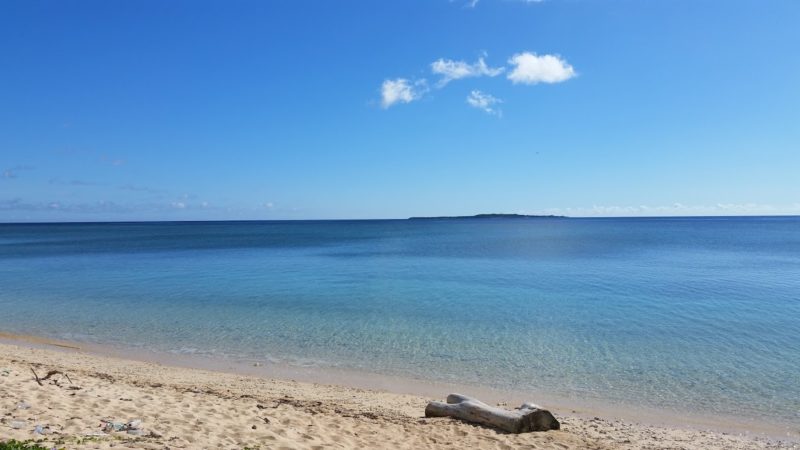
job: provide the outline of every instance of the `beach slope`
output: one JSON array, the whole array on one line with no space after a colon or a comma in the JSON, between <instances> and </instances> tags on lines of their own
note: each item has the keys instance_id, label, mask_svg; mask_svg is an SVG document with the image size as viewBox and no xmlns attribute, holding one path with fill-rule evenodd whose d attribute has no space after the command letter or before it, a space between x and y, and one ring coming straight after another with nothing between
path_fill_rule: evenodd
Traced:
<instances>
[{"instance_id":1,"label":"beach slope","mask_svg":"<svg viewBox=\"0 0 800 450\"><path fill-rule=\"evenodd\" d=\"M428 419L422 416L428 400L423 397L174 367L95 355L68 348L52 349L22 344L0 344L0 439L39 440L69 449L124 447L152 449L177 448L276 448L299 449L332 448L424 448L631 449L719 449L798 448L792 444L758 438L710 432L655 427L598 418L571 417L555 412L562 424L561 431L513 435L444 418ZM60 371L39 384L34 377L44 378L49 371Z\"/></svg>"}]
</instances>

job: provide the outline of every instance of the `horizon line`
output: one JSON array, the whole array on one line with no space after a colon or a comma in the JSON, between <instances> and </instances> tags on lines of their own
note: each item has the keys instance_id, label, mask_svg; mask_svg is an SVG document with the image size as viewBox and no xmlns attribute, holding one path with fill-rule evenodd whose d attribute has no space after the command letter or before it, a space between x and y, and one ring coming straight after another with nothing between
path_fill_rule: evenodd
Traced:
<instances>
[{"instance_id":1,"label":"horizon line","mask_svg":"<svg viewBox=\"0 0 800 450\"><path fill-rule=\"evenodd\" d=\"M747 218L800 218L800 214L772 214L770 215L690 215L658 216L549 216L545 215L513 218L484 218L469 216L414 216L403 218L378 218L360 219L356 218L324 219L223 219L197 220L108 220L100 221L96 220L54 221L0 221L0 225L89 224L137 224L160 223L220 223L243 222L357 222L380 221L415 221L413 219L430 219L426 222L441 220L457 220L461 221L472 219L480 221L493 220L517 220L531 219L535 220L594 219L714 219Z\"/></svg>"}]
</instances>

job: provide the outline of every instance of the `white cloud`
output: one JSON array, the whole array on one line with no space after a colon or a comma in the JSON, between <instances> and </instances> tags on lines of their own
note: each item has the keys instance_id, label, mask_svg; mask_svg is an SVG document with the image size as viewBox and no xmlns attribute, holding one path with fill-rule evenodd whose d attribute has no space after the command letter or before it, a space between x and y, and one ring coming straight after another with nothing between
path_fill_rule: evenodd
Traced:
<instances>
[{"instance_id":1,"label":"white cloud","mask_svg":"<svg viewBox=\"0 0 800 450\"><path fill-rule=\"evenodd\" d=\"M433 73L442 76L436 87L443 87L451 81L463 78L486 76L493 77L499 75L505 70L503 67L497 68L489 67L485 62L482 56L476 63L470 64L464 61L457 61L446 59L440 59L431 63L431 69Z\"/></svg>"},{"instance_id":2,"label":"white cloud","mask_svg":"<svg viewBox=\"0 0 800 450\"><path fill-rule=\"evenodd\" d=\"M515 84L557 83L565 81L576 76L576 72L572 66L558 56L549 54L540 56L535 53L528 52L524 52L512 56L508 62L515 68L508 74L507 78Z\"/></svg>"},{"instance_id":3,"label":"white cloud","mask_svg":"<svg viewBox=\"0 0 800 450\"><path fill-rule=\"evenodd\" d=\"M416 81L412 83L408 79L400 78L392 80L384 80L381 89L381 104L384 109L388 108L397 103L409 103L422 97L427 90L427 83L424 79Z\"/></svg>"},{"instance_id":4,"label":"white cloud","mask_svg":"<svg viewBox=\"0 0 800 450\"><path fill-rule=\"evenodd\" d=\"M480 109L489 114L493 115L502 116L502 111L493 106L503 101L489 94L484 93L478 90L472 90L466 99L467 103L473 107Z\"/></svg>"},{"instance_id":5,"label":"white cloud","mask_svg":"<svg viewBox=\"0 0 800 450\"><path fill-rule=\"evenodd\" d=\"M531 52L522 52L512 56L507 62L512 66L507 78L515 84L557 83L565 81L578 75L573 67L559 56L547 54L541 56ZM452 81L466 78L495 77L505 72L507 67L490 67L485 61L485 54L472 64L465 61L440 58L429 65L432 73L440 77L434 87L443 88ZM418 100L427 94L430 89L426 79L414 80L404 78L384 79L381 88L381 105L384 110L398 103L409 103ZM472 90L467 98L467 103L490 114L501 115L501 111L494 106L503 101L478 90Z\"/></svg>"}]
</instances>

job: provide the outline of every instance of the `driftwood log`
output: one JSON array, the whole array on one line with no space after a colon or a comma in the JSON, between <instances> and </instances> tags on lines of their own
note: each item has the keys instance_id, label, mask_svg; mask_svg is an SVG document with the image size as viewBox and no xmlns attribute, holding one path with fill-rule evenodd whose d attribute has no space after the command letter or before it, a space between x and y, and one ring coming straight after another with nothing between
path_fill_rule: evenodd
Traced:
<instances>
[{"instance_id":1,"label":"driftwood log","mask_svg":"<svg viewBox=\"0 0 800 450\"><path fill-rule=\"evenodd\" d=\"M508 410L490 406L474 398L458 394L449 394L445 403L433 401L428 404L425 410L426 417L451 417L466 421L496 428L512 433L522 433L526 432L556 430L560 429L560 423L549 411L531 403L525 403L519 408L515 410Z\"/></svg>"}]
</instances>

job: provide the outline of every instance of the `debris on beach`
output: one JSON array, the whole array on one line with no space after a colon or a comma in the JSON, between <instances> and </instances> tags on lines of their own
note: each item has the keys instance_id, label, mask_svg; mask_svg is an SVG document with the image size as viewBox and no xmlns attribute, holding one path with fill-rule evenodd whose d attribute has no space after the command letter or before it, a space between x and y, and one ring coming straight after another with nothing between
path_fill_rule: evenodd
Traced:
<instances>
[{"instance_id":1,"label":"debris on beach","mask_svg":"<svg viewBox=\"0 0 800 450\"><path fill-rule=\"evenodd\" d=\"M51 384L61 387L59 383L62 378L66 378L71 386L73 383L69 376L65 373L61 371L57 370L52 370L48 371L46 375L40 378L32 366L30 369L34 376L35 380L39 386L44 386L43 381L51 380ZM56 375L62 375L58 378L51 378Z\"/></svg>"},{"instance_id":2,"label":"debris on beach","mask_svg":"<svg viewBox=\"0 0 800 450\"><path fill-rule=\"evenodd\" d=\"M109 433L112 432L126 432L131 435L138 436L144 436L149 434L142 428L142 421L139 419L133 419L127 422L118 422L111 418L104 419L101 419L101 425L103 432Z\"/></svg>"},{"instance_id":3,"label":"debris on beach","mask_svg":"<svg viewBox=\"0 0 800 450\"><path fill-rule=\"evenodd\" d=\"M112 421L114 419L101 419L101 426L104 432L123 431L125 427L125 423Z\"/></svg>"},{"instance_id":4,"label":"debris on beach","mask_svg":"<svg viewBox=\"0 0 800 450\"><path fill-rule=\"evenodd\" d=\"M501 429L511 433L524 433L534 431L560 430L560 423L549 411L531 403L525 403L515 410L508 410L490 406L474 398L459 394L449 394L446 399L446 403L433 401L428 404L425 410L425 417L450 417L470 422Z\"/></svg>"},{"instance_id":5,"label":"debris on beach","mask_svg":"<svg viewBox=\"0 0 800 450\"><path fill-rule=\"evenodd\" d=\"M36 435L46 435L50 434L54 432L51 428L49 424L44 424L46 425L36 425L33 432Z\"/></svg>"}]
</instances>

